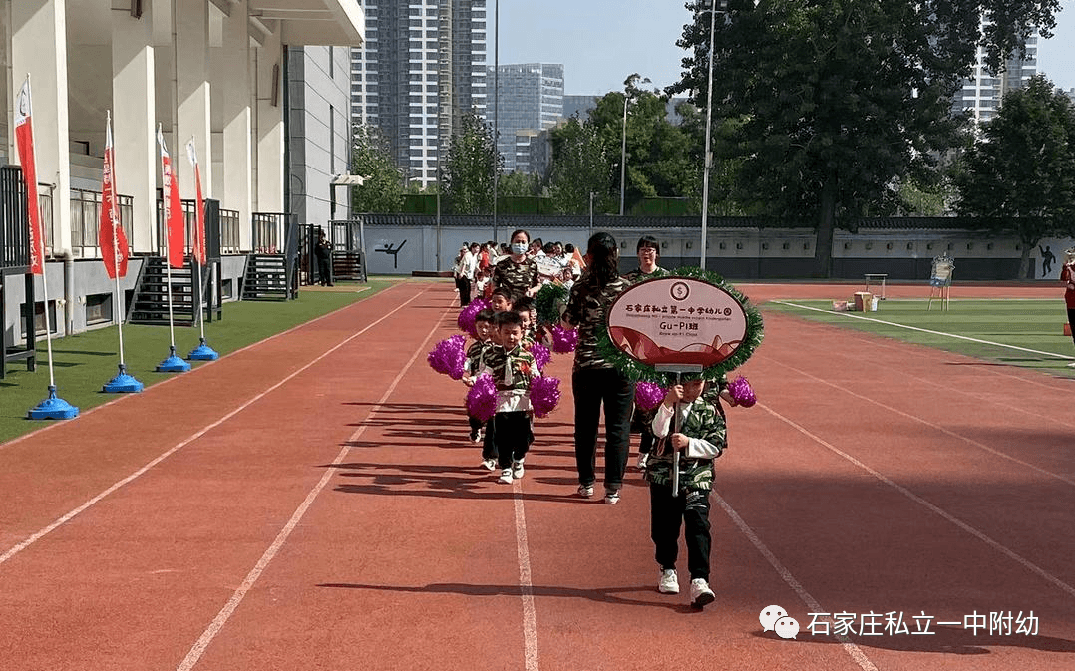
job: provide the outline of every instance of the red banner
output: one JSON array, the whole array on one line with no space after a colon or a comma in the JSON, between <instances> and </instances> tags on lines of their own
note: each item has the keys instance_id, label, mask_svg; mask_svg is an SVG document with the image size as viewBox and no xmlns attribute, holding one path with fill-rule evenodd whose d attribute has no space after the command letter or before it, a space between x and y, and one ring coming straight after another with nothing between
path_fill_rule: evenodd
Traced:
<instances>
[{"instance_id":1,"label":"red banner","mask_svg":"<svg viewBox=\"0 0 1075 671\"><path fill-rule=\"evenodd\" d=\"M179 194L176 174L165 144L162 129L158 127L158 141L161 146L163 186L165 200L163 214L167 239L168 261L171 266L177 268L182 268L184 264L185 238L185 224Z\"/></svg>"},{"instance_id":2,"label":"red banner","mask_svg":"<svg viewBox=\"0 0 1075 671\"><path fill-rule=\"evenodd\" d=\"M120 223L115 187L115 165L112 129L109 115L106 127L106 138L102 186L102 202L99 232L99 242L105 267L109 278L124 277L127 271L129 250L126 235Z\"/></svg>"},{"instance_id":3,"label":"red banner","mask_svg":"<svg viewBox=\"0 0 1075 671\"><path fill-rule=\"evenodd\" d=\"M44 274L44 239L40 217L40 207L38 197L32 121L32 111L29 75L17 97L15 112L15 132L17 148L26 190L26 197L29 232L30 271L34 274Z\"/></svg>"},{"instance_id":4,"label":"red banner","mask_svg":"<svg viewBox=\"0 0 1075 671\"><path fill-rule=\"evenodd\" d=\"M193 232L193 254L200 265L204 266L206 262L206 247L204 213L204 202L201 189L200 176L196 153L192 138L186 145L188 157L194 172L196 196L195 207L195 228Z\"/></svg>"}]
</instances>

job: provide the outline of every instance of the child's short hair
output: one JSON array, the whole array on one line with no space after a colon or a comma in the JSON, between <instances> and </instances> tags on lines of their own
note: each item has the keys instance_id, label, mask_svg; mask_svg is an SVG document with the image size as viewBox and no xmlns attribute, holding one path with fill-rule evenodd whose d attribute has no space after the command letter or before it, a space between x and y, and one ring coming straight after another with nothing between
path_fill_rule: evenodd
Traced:
<instances>
[{"instance_id":1,"label":"child's short hair","mask_svg":"<svg viewBox=\"0 0 1075 671\"><path fill-rule=\"evenodd\" d=\"M534 310L536 306L534 299L528 296L522 296L515 300L513 304L513 310L517 312L528 312Z\"/></svg>"},{"instance_id":2,"label":"child's short hair","mask_svg":"<svg viewBox=\"0 0 1075 671\"><path fill-rule=\"evenodd\" d=\"M492 293L493 296L501 296L505 298L508 302L514 304L513 296L511 291L505 287L497 287Z\"/></svg>"},{"instance_id":3,"label":"child's short hair","mask_svg":"<svg viewBox=\"0 0 1075 671\"><path fill-rule=\"evenodd\" d=\"M495 323L497 328L499 329L507 325L516 325L522 327L522 318L518 312L512 311L504 311L496 314Z\"/></svg>"},{"instance_id":4,"label":"child's short hair","mask_svg":"<svg viewBox=\"0 0 1075 671\"><path fill-rule=\"evenodd\" d=\"M495 318L496 313L490 308L486 308L479 311L475 316L475 321L480 322L493 323Z\"/></svg>"}]
</instances>

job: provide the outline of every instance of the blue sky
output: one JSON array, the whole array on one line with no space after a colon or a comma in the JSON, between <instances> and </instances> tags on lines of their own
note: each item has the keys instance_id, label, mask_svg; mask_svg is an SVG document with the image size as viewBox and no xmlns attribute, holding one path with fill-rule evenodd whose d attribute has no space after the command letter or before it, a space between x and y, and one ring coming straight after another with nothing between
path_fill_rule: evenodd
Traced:
<instances>
[{"instance_id":1,"label":"blue sky","mask_svg":"<svg viewBox=\"0 0 1075 671\"><path fill-rule=\"evenodd\" d=\"M599 95L621 88L625 78L635 72L652 80L651 86L664 87L679 79L681 59L686 53L674 45L690 17L682 0L545 0L538 5L528 0L500 0L500 64L529 62L562 63L565 67L565 93L569 95ZM1064 0L1054 39L1039 42L1039 73L1043 73L1055 84L1065 89L1075 88L1075 0ZM488 0L489 38L488 64L493 65L494 11L496 0Z\"/></svg>"}]
</instances>

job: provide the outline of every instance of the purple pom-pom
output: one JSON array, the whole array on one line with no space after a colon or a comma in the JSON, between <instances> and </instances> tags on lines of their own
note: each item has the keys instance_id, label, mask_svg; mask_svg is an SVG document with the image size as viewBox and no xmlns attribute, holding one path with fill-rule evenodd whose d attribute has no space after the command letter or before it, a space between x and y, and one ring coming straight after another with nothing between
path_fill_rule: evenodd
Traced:
<instances>
[{"instance_id":1,"label":"purple pom-pom","mask_svg":"<svg viewBox=\"0 0 1075 671\"><path fill-rule=\"evenodd\" d=\"M476 326L475 322L478 312L486 308L490 307L490 303L483 298L478 298L471 301L466 307L462 309L457 319L458 327L463 331L471 335L472 337L477 338Z\"/></svg>"},{"instance_id":2,"label":"purple pom-pom","mask_svg":"<svg viewBox=\"0 0 1075 671\"><path fill-rule=\"evenodd\" d=\"M666 393L666 389L657 384L643 381L636 383L635 398L635 403L638 409L644 411L648 411L657 407L662 403Z\"/></svg>"},{"instance_id":3,"label":"purple pom-pom","mask_svg":"<svg viewBox=\"0 0 1075 671\"><path fill-rule=\"evenodd\" d=\"M459 333L439 342L428 354L427 360L432 368L437 372L449 375L453 379L461 379L464 373L464 368L466 357L465 348L466 336Z\"/></svg>"},{"instance_id":4,"label":"purple pom-pom","mask_svg":"<svg viewBox=\"0 0 1075 671\"><path fill-rule=\"evenodd\" d=\"M578 341L578 333L577 329L565 329L561 324L556 324L551 328L552 340L552 348L555 353L566 353L573 352L576 348Z\"/></svg>"},{"instance_id":5,"label":"purple pom-pom","mask_svg":"<svg viewBox=\"0 0 1075 671\"><path fill-rule=\"evenodd\" d=\"M551 357L549 350L542 344L536 342L531 345L530 350L531 354L534 356L536 365L539 371L542 370L549 361Z\"/></svg>"},{"instance_id":6,"label":"purple pom-pom","mask_svg":"<svg viewBox=\"0 0 1075 671\"><path fill-rule=\"evenodd\" d=\"M559 383L559 379L551 377L538 377L533 379L531 386L530 398L536 417L542 418L546 416L555 409L558 404L560 398Z\"/></svg>"},{"instance_id":7,"label":"purple pom-pom","mask_svg":"<svg viewBox=\"0 0 1075 671\"><path fill-rule=\"evenodd\" d=\"M467 394L466 404L469 415L481 421L486 422L493 418L496 412L497 402L497 391L491 376L484 373L477 378Z\"/></svg>"},{"instance_id":8,"label":"purple pom-pom","mask_svg":"<svg viewBox=\"0 0 1075 671\"><path fill-rule=\"evenodd\" d=\"M749 407L754 406L757 400L754 392L746 378L742 376L739 376L727 386L731 396L738 406Z\"/></svg>"}]
</instances>

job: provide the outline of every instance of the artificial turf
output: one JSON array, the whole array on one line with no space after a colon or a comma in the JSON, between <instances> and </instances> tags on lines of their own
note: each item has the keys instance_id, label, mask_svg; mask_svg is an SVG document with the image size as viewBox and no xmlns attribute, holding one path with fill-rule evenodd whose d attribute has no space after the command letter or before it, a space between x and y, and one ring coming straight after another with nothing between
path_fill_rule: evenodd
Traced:
<instances>
[{"instance_id":1,"label":"artificial turf","mask_svg":"<svg viewBox=\"0 0 1075 671\"><path fill-rule=\"evenodd\" d=\"M373 278L367 283L339 283L332 289L301 289L297 299L289 301L243 301L224 303L222 319L204 325L208 344L221 356L375 294L399 280ZM118 328L112 326L52 340L53 364L58 396L83 411L114 399L118 395L102 393L102 387L118 373ZM27 371L23 361L8 365L6 378L0 381L0 443L44 426L44 421L27 420L27 412L47 397L49 380L47 344L43 339L37 342L37 371ZM127 324L123 329L126 371L148 387L176 373L159 373L154 370L169 354L170 336L168 327ZM177 326L175 332L177 355L183 357L198 344L199 332L197 327ZM191 361L192 369L205 362Z\"/></svg>"},{"instance_id":2,"label":"artificial turf","mask_svg":"<svg viewBox=\"0 0 1075 671\"><path fill-rule=\"evenodd\" d=\"M1063 302L1055 299L963 299L950 301L948 310L941 310L936 299L928 311L926 299L902 300L891 299L879 303L877 312L836 312L831 301L788 300L768 302L763 309L791 314L804 318L962 354L990 362L1039 369L1054 375L1075 379L1075 369L1066 366L1075 361L1075 347L1071 337L1062 334L1067 318ZM951 336L963 336L974 341Z\"/></svg>"}]
</instances>

